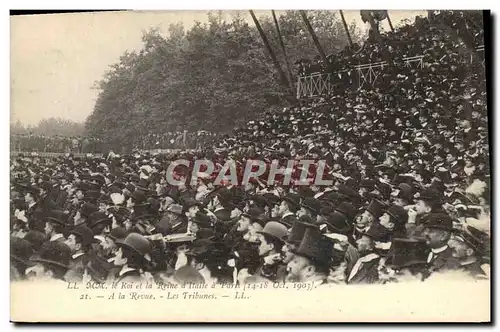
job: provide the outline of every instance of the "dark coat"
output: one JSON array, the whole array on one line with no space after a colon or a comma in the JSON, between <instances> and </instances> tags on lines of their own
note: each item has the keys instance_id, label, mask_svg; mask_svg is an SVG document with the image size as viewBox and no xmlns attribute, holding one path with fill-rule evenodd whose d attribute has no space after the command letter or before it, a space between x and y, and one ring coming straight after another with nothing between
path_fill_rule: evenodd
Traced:
<instances>
[{"instance_id":1,"label":"dark coat","mask_svg":"<svg viewBox=\"0 0 500 332\"><path fill-rule=\"evenodd\" d=\"M355 273L352 277L349 274L347 277L347 284L371 284L379 282L378 265L379 265L380 258L377 254L376 258L375 256L371 259L361 264L360 268ZM360 258L361 260L367 256L364 256Z\"/></svg>"},{"instance_id":2,"label":"dark coat","mask_svg":"<svg viewBox=\"0 0 500 332\"><path fill-rule=\"evenodd\" d=\"M291 215L289 215L281 219L280 222L286 226L288 227L286 228L291 228L293 226L294 222L298 220L295 214Z\"/></svg>"},{"instance_id":3,"label":"dark coat","mask_svg":"<svg viewBox=\"0 0 500 332\"><path fill-rule=\"evenodd\" d=\"M69 282L81 282L83 279L83 277L86 265L88 262L87 255L83 255L79 256L75 259L70 260L70 266L66 274L65 275L64 279Z\"/></svg>"},{"instance_id":4,"label":"dark coat","mask_svg":"<svg viewBox=\"0 0 500 332\"><path fill-rule=\"evenodd\" d=\"M431 273L441 271L453 270L457 270L461 268L460 262L456 258L452 256L452 249L448 247L442 252L434 255L430 263L428 263L429 271Z\"/></svg>"}]
</instances>

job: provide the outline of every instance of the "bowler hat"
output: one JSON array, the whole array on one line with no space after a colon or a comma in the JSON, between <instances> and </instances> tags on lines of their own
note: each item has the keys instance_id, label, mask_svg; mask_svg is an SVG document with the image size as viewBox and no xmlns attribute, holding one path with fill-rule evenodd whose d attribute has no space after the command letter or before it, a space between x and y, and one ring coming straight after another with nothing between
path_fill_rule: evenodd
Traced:
<instances>
[{"instance_id":1,"label":"bowler hat","mask_svg":"<svg viewBox=\"0 0 500 332\"><path fill-rule=\"evenodd\" d=\"M45 221L62 225L66 225L67 215L63 212L65 211L58 210L54 210L50 212L48 216L45 216Z\"/></svg>"},{"instance_id":2,"label":"bowler hat","mask_svg":"<svg viewBox=\"0 0 500 332\"><path fill-rule=\"evenodd\" d=\"M119 245L127 248L138 254L142 257L151 262L150 254L152 250L152 244L147 238L142 235L138 233L129 233L125 239L121 240L117 240L115 243Z\"/></svg>"},{"instance_id":3,"label":"bowler hat","mask_svg":"<svg viewBox=\"0 0 500 332\"><path fill-rule=\"evenodd\" d=\"M98 207L96 205L89 203L85 202L80 209L80 214L85 217L87 218L94 212L98 211Z\"/></svg>"},{"instance_id":4,"label":"bowler hat","mask_svg":"<svg viewBox=\"0 0 500 332\"><path fill-rule=\"evenodd\" d=\"M249 218L253 223L263 212L261 209L257 208L251 208L246 212L242 213L242 216Z\"/></svg>"},{"instance_id":5,"label":"bowler hat","mask_svg":"<svg viewBox=\"0 0 500 332\"><path fill-rule=\"evenodd\" d=\"M333 212L328 215L326 219L326 223L335 233L346 234L352 229L352 224L349 223L346 216L343 214L337 212Z\"/></svg>"},{"instance_id":6,"label":"bowler hat","mask_svg":"<svg viewBox=\"0 0 500 332\"><path fill-rule=\"evenodd\" d=\"M83 225L79 225L69 232L69 234L72 234L80 236L82 240L82 245L87 246L91 245L94 239L92 230L87 227Z\"/></svg>"},{"instance_id":7,"label":"bowler hat","mask_svg":"<svg viewBox=\"0 0 500 332\"><path fill-rule=\"evenodd\" d=\"M90 228L93 228L98 225L102 223L107 223L111 224L112 221L111 220L106 213L100 211L96 211L96 212L91 213L88 218L88 224Z\"/></svg>"},{"instance_id":8,"label":"bowler hat","mask_svg":"<svg viewBox=\"0 0 500 332\"><path fill-rule=\"evenodd\" d=\"M288 231L286 226L279 222L273 221L268 221L261 232L256 232L273 238L282 241L284 241L285 237L288 235Z\"/></svg>"},{"instance_id":9,"label":"bowler hat","mask_svg":"<svg viewBox=\"0 0 500 332\"><path fill-rule=\"evenodd\" d=\"M116 241L125 239L128 234L128 232L125 228L121 227L115 227L117 228L113 228L107 236L116 242Z\"/></svg>"},{"instance_id":10,"label":"bowler hat","mask_svg":"<svg viewBox=\"0 0 500 332\"><path fill-rule=\"evenodd\" d=\"M355 216L356 214L356 210L354 206L351 203L347 202L343 202L334 208L334 210L343 214L347 217L348 220L352 220Z\"/></svg>"}]
</instances>

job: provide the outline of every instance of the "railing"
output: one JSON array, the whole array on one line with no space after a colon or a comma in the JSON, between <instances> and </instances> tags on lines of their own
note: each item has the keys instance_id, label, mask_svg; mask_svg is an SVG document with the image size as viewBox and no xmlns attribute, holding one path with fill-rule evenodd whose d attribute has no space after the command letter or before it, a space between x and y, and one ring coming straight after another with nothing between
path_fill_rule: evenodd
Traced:
<instances>
[{"instance_id":1,"label":"railing","mask_svg":"<svg viewBox=\"0 0 500 332\"><path fill-rule=\"evenodd\" d=\"M382 61L384 62L373 63L355 66L355 69L358 74L358 83L359 81L358 89L361 89L366 83L373 86L377 79L380 75L385 67L388 65L386 61Z\"/></svg>"},{"instance_id":2,"label":"railing","mask_svg":"<svg viewBox=\"0 0 500 332\"><path fill-rule=\"evenodd\" d=\"M317 97L325 95L332 94L335 86L332 82L332 78L338 74L340 78L342 73L354 71L357 73L358 79L358 90L367 84L372 86L375 84L386 66L387 67L392 63L385 61L365 64L355 66L351 69L336 73L316 73L306 76L299 76L297 82L297 99L312 97ZM418 56L406 57L402 59L404 67L409 68L424 69L424 55L416 55ZM475 54L471 54L471 64L476 58L485 66L484 48L484 44L476 48Z\"/></svg>"},{"instance_id":3,"label":"railing","mask_svg":"<svg viewBox=\"0 0 500 332\"><path fill-rule=\"evenodd\" d=\"M333 92L333 87L331 83L332 74L322 74L318 73L307 76L299 77L297 87L297 97L298 99L306 97L314 97L318 96L327 95Z\"/></svg>"}]
</instances>

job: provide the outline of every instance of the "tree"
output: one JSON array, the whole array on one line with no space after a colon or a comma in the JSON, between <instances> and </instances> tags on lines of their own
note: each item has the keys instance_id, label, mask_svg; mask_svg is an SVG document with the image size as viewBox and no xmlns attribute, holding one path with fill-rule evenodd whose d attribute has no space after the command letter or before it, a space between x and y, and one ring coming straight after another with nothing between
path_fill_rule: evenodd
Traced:
<instances>
[{"instance_id":1,"label":"tree","mask_svg":"<svg viewBox=\"0 0 500 332\"><path fill-rule=\"evenodd\" d=\"M168 37L162 36L158 28L143 32L143 49L137 52L126 52L116 64L111 65L109 70L95 87L100 90L93 112L86 120L86 128L91 135L110 140L116 145L132 147L139 144L146 134L153 133L162 134L166 132L205 130L219 132L227 132L249 120L258 117L264 110L286 106L294 101L288 90L278 83L278 77L255 27L251 26L240 16L234 16L230 22L223 21L220 13L208 13L208 23L198 22L186 32L181 23L170 25ZM279 18L285 45L292 61L302 58L313 58L316 50L306 32L298 12L288 12ZM317 11L310 12L312 26L318 30L318 37L328 52L337 52L348 43L336 13ZM271 17L263 17L263 26L278 54L282 57ZM352 34L355 39L359 34L353 28Z\"/></svg>"}]
</instances>

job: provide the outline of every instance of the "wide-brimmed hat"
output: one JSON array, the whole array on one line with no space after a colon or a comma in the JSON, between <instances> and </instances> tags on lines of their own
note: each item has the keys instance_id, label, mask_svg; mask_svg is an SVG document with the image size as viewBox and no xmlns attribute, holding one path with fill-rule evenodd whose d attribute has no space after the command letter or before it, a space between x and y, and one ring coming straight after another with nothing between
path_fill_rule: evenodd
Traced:
<instances>
[{"instance_id":1,"label":"wide-brimmed hat","mask_svg":"<svg viewBox=\"0 0 500 332\"><path fill-rule=\"evenodd\" d=\"M67 245L62 242L58 241L49 241L44 244L41 249L38 255L30 258L31 262L39 263L43 263L59 267L68 269L71 257L71 249Z\"/></svg>"}]
</instances>

